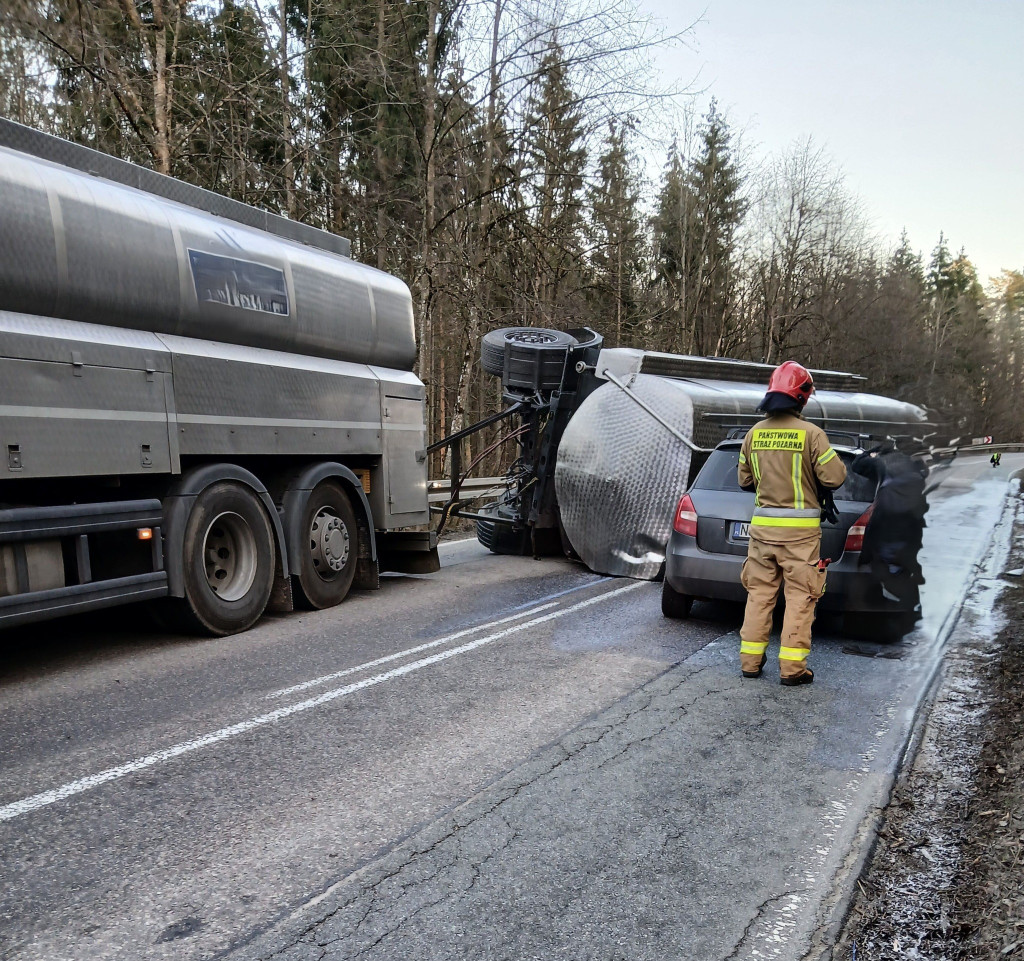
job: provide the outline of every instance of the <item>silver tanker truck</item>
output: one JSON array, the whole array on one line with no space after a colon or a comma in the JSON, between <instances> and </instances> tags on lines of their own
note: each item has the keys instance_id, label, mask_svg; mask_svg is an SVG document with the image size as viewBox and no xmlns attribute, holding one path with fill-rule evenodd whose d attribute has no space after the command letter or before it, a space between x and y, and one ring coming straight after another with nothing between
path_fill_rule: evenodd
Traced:
<instances>
[{"instance_id":1,"label":"silver tanker truck","mask_svg":"<svg viewBox=\"0 0 1024 961\"><path fill-rule=\"evenodd\" d=\"M380 570L436 571L436 540L424 527L428 520L424 386L412 372L416 349L410 291L399 279L351 260L348 241L0 119L0 527L0 626L145 599L163 598L194 629L220 635L247 630L266 609L325 608L343 600L352 586L376 588Z\"/></svg>"}]
</instances>

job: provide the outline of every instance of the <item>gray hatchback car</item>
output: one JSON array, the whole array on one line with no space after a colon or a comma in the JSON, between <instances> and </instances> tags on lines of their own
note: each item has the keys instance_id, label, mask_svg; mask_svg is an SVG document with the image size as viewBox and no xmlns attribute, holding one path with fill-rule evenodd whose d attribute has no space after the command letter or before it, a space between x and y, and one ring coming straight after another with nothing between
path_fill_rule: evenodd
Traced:
<instances>
[{"instance_id":1,"label":"gray hatchback car","mask_svg":"<svg viewBox=\"0 0 1024 961\"><path fill-rule=\"evenodd\" d=\"M740 489L737 476L741 439L724 441L712 453L678 504L667 549L662 598L662 613L669 618L688 618L695 599L710 599L743 602L747 596L739 578L748 547L750 522L754 506L754 493ZM844 613L844 627L880 639L899 637L911 629L919 616L918 596L892 599L867 565L859 563L865 532L872 514L876 483L850 469L852 460L863 450L832 444L847 467L847 480L834 494L839 523L822 522L821 557L830 559L825 592L818 609Z\"/></svg>"}]
</instances>

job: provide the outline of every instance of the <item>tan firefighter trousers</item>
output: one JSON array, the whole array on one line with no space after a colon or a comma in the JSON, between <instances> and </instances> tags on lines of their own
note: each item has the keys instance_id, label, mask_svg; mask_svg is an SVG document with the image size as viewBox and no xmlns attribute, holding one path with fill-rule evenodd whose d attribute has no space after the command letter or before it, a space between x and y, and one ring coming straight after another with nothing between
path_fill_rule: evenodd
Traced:
<instances>
[{"instance_id":1,"label":"tan firefighter trousers","mask_svg":"<svg viewBox=\"0 0 1024 961\"><path fill-rule=\"evenodd\" d=\"M754 536L750 538L747 557L742 570L741 581L748 594L744 619L741 629L741 670L751 672L758 671L767 648L778 591L784 581L785 611L779 656L781 677L799 676L806 670L806 660L811 648L811 629L816 605L825 590L825 572L818 570L821 532L816 530L811 536L779 543L766 542Z\"/></svg>"}]
</instances>

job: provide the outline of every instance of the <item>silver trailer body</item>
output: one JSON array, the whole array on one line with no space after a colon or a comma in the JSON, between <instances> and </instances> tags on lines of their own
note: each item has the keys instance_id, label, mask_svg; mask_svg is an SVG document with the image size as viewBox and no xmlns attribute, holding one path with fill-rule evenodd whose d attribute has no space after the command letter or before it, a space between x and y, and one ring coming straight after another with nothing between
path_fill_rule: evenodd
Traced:
<instances>
[{"instance_id":1,"label":"silver trailer body","mask_svg":"<svg viewBox=\"0 0 1024 961\"><path fill-rule=\"evenodd\" d=\"M14 511L64 508L108 488L107 504L118 505L117 487L145 495L147 517L158 501L171 528L170 506L202 496L198 482L240 484L261 502L274 531L278 557L275 594L289 595L280 585L309 565L302 546L328 520L333 531L339 518L323 510L307 532L297 518L317 484L337 484L354 506L359 530L360 583L371 586L380 563L395 553L384 545L390 534L427 524L425 390L412 371L416 350L411 294L399 279L349 259L347 241L0 119L0 454L6 458L0 499ZM34 617L23 550L3 547L0 563L20 572L20 589L6 594L0 578L0 625ZM339 534L323 534L314 552L317 565L357 551L351 518ZM172 595L187 596L178 543L170 542L166 522L161 537L167 589ZM91 584L64 544L63 586ZM398 533L391 541L431 552L430 540ZM17 516L10 519L19 533L11 543L30 542ZM48 591L60 590L60 575L45 581Z\"/></svg>"},{"instance_id":2,"label":"silver trailer body","mask_svg":"<svg viewBox=\"0 0 1024 961\"><path fill-rule=\"evenodd\" d=\"M0 262L0 308L46 316L179 335L410 370L417 356L409 289L398 279L333 252L279 236L33 156L0 146L0 235L4 257Z\"/></svg>"},{"instance_id":3,"label":"silver trailer body","mask_svg":"<svg viewBox=\"0 0 1024 961\"><path fill-rule=\"evenodd\" d=\"M562 524L570 543L587 566L598 573L652 579L662 570L676 504L710 451L733 431L744 431L765 416L756 412L773 367L761 364L663 354L618 348L601 351L594 369L597 379L608 381L589 394L569 421L558 448L555 482ZM863 377L836 372L814 371L815 390L804 409L804 416L828 431L835 443L892 441L905 449L920 449L930 428L925 410L914 405L862 391Z\"/></svg>"},{"instance_id":4,"label":"silver trailer body","mask_svg":"<svg viewBox=\"0 0 1024 961\"><path fill-rule=\"evenodd\" d=\"M628 385L639 375L652 375L671 380L686 396L693 409L692 439L696 447L711 448L726 438L729 429L743 425L750 426L763 417L754 409L764 396L774 365L725 359L684 356L622 348L602 350L594 371L598 379L608 380L607 372ZM865 377L851 373L813 369L815 389L804 409L804 416L829 431L868 435L881 439L889 439L903 447L920 447L933 426L929 421L927 411L917 405L864 391Z\"/></svg>"},{"instance_id":5,"label":"silver trailer body","mask_svg":"<svg viewBox=\"0 0 1024 961\"><path fill-rule=\"evenodd\" d=\"M428 519L423 385L412 372L244 346L0 311L0 451L7 451L6 479L103 477L133 475L181 474L183 460L250 457L312 458L325 455L368 462L366 484L377 529L423 525Z\"/></svg>"}]
</instances>

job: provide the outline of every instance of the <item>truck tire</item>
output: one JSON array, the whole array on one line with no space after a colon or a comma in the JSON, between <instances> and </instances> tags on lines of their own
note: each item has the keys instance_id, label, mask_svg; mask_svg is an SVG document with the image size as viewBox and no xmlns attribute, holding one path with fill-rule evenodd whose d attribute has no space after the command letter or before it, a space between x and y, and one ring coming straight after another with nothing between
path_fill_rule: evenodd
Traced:
<instances>
[{"instance_id":1,"label":"truck tire","mask_svg":"<svg viewBox=\"0 0 1024 961\"><path fill-rule=\"evenodd\" d=\"M270 597L275 570L274 536L270 521L258 496L246 486L229 480L209 485L197 495L186 523L183 542L183 568L185 596L178 606L186 627L215 636L224 636L247 630L261 617Z\"/></svg>"},{"instance_id":2,"label":"truck tire","mask_svg":"<svg viewBox=\"0 0 1024 961\"><path fill-rule=\"evenodd\" d=\"M515 529L512 523L498 518L492 518L476 520L478 541L492 553L503 555L524 556L530 553L529 541L525 530Z\"/></svg>"},{"instance_id":3,"label":"truck tire","mask_svg":"<svg viewBox=\"0 0 1024 961\"><path fill-rule=\"evenodd\" d=\"M490 551L496 554L523 556L530 552L528 531L515 525L516 511L514 507L502 500L480 508L476 522L477 540Z\"/></svg>"},{"instance_id":4,"label":"truck tire","mask_svg":"<svg viewBox=\"0 0 1024 961\"><path fill-rule=\"evenodd\" d=\"M495 330L484 335L481 344L481 366L488 373L503 377L503 386L511 389L548 391L556 389L561 385L566 355L569 349L578 343L576 338L565 332L542 328L515 327Z\"/></svg>"},{"instance_id":5,"label":"truck tire","mask_svg":"<svg viewBox=\"0 0 1024 961\"><path fill-rule=\"evenodd\" d=\"M301 530L305 532L298 575L301 598L309 608L317 610L334 606L342 602L348 594L354 580L359 554L359 537L355 512L348 497L338 484L325 480L313 490L306 502Z\"/></svg>"},{"instance_id":6,"label":"truck tire","mask_svg":"<svg viewBox=\"0 0 1024 961\"><path fill-rule=\"evenodd\" d=\"M665 578L662 587L662 595L661 602L662 612L665 617L673 619L688 619L694 602L693 596L675 591Z\"/></svg>"}]
</instances>

